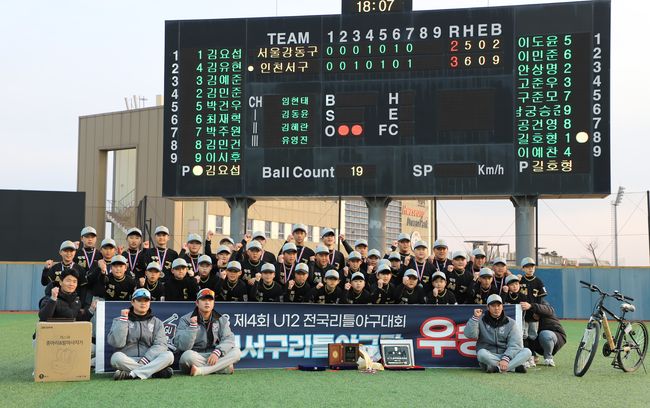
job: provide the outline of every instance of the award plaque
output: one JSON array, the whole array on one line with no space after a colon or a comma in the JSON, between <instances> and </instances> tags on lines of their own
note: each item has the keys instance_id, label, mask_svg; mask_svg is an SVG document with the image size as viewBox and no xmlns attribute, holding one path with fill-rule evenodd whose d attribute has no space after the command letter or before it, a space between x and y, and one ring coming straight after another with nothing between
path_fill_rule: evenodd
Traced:
<instances>
[{"instance_id":1,"label":"award plaque","mask_svg":"<svg viewBox=\"0 0 650 408\"><path fill-rule=\"evenodd\" d=\"M413 367L415 364L414 357L413 344L413 340L382 340L380 345L383 362L383 365L387 368L404 368Z\"/></svg>"},{"instance_id":2,"label":"award plaque","mask_svg":"<svg viewBox=\"0 0 650 408\"><path fill-rule=\"evenodd\" d=\"M328 357L330 366L340 367L349 366L356 367L359 356L359 343L332 343L328 345Z\"/></svg>"}]
</instances>

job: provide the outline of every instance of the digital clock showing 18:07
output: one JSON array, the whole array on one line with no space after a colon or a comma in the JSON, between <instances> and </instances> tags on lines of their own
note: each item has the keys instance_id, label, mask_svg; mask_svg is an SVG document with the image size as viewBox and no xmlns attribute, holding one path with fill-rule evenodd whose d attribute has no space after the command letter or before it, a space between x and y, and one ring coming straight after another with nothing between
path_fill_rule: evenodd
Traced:
<instances>
[{"instance_id":1,"label":"digital clock showing 18:07","mask_svg":"<svg viewBox=\"0 0 650 408\"><path fill-rule=\"evenodd\" d=\"M400 12L409 11L407 3L411 3L411 0L343 0L342 5L342 14L355 14L378 13Z\"/></svg>"}]
</instances>

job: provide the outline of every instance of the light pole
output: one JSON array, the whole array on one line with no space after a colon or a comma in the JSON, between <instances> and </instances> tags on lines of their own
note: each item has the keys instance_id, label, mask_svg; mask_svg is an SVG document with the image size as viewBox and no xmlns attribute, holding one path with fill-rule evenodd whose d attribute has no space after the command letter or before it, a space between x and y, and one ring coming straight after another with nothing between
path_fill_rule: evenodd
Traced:
<instances>
[{"instance_id":1,"label":"light pole","mask_svg":"<svg viewBox=\"0 0 650 408\"><path fill-rule=\"evenodd\" d=\"M619 187L615 201L612 202L613 209L614 231L614 262L615 266L619 266L618 249L618 239L617 216L617 206L621 203L625 188L626 187L620 186Z\"/></svg>"}]
</instances>

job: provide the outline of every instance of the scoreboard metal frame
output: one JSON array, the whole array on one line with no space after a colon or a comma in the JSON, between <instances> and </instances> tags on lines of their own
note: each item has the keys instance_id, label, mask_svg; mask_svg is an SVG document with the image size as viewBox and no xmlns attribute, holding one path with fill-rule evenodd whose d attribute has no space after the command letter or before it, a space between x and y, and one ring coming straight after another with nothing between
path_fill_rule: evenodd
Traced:
<instances>
[{"instance_id":1,"label":"scoreboard metal frame","mask_svg":"<svg viewBox=\"0 0 650 408\"><path fill-rule=\"evenodd\" d=\"M165 22L165 91L163 167L163 195L169 197L429 197L468 198L526 196L553 197L602 197L610 194L610 1L601 1L445 10L411 11L411 0L343 1L342 15L174 21Z\"/></svg>"}]
</instances>

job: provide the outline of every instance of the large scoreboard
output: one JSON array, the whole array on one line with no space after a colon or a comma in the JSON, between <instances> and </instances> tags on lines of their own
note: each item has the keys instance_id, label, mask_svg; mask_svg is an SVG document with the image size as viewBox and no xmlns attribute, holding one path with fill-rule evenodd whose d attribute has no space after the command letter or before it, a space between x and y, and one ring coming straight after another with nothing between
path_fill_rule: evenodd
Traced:
<instances>
[{"instance_id":1,"label":"large scoreboard","mask_svg":"<svg viewBox=\"0 0 650 408\"><path fill-rule=\"evenodd\" d=\"M556 197L604 196L610 193L610 1L600 1L465 9L412 11L411 0L342 0L342 15L175 21L165 22L165 92L163 168L163 195L170 197L350 197L373 196L408 197L503 197L521 195Z\"/></svg>"}]
</instances>

